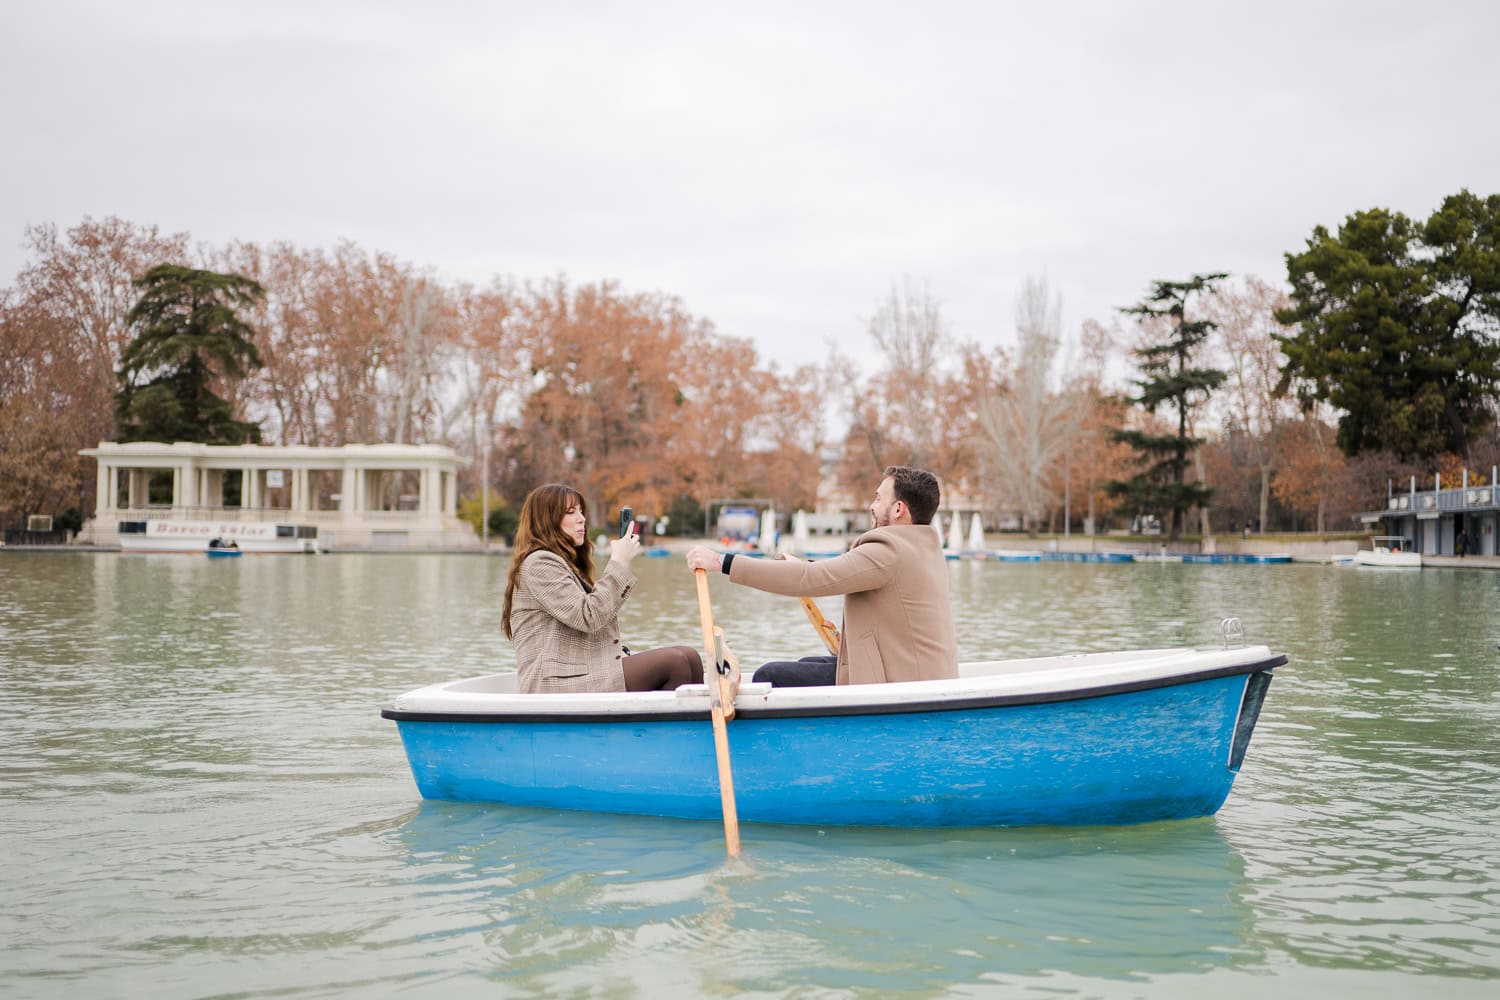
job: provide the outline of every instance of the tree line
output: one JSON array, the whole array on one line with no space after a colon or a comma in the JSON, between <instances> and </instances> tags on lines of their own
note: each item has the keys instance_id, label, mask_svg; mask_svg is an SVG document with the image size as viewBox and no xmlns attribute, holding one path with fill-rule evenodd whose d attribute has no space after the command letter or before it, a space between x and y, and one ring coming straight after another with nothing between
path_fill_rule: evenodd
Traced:
<instances>
[{"instance_id":1,"label":"tree line","mask_svg":"<svg viewBox=\"0 0 1500 1000\"><path fill-rule=\"evenodd\" d=\"M1198 513L1197 531L1348 528L1352 512L1380 504L1387 479L1494 463L1498 200L1462 193L1420 227L1388 212L1353 215L1335 237L1318 227L1304 252L1287 254L1290 294L1255 277L1196 276L1186 282L1158 282L1118 316L1064 331L1061 298L1034 277L1017 289L1015 315L977 339L955 336L929 288L910 279L893 285L866 320L870 351L863 362L831 349L825 363L786 370L663 292L633 292L613 283L497 276L484 286L444 281L430 269L346 242L330 249L238 242L216 248L116 218L26 229L29 262L0 294L0 509L8 525L25 514L91 510L94 476L77 450L123 436L166 403L173 377L172 309L152 309L147 274L163 265L247 281L256 291L231 302L250 354L199 366L193 383L224 404L214 419L242 440L318 445L387 441L447 443L469 458L460 493L513 504L538 482L574 483L597 512L624 503L692 530L711 498L769 497L783 510L809 508L830 485L862 503L877 470L894 463L933 469L951 494L981 496L993 522L1010 515L1028 532L1128 526L1136 514Z\"/></svg>"}]
</instances>

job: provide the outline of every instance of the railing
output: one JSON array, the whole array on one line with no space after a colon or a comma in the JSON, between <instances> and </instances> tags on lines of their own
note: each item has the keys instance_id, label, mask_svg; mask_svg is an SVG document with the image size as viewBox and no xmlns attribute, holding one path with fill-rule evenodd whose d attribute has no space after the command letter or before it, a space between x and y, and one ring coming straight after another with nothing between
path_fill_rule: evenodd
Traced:
<instances>
[{"instance_id":1,"label":"railing","mask_svg":"<svg viewBox=\"0 0 1500 1000\"><path fill-rule=\"evenodd\" d=\"M257 522L285 521L295 519L302 519L307 515L338 513L334 511L294 511L288 508L270 507L180 506L154 504L142 507L119 507L111 511L119 520L177 520L238 522L242 521Z\"/></svg>"},{"instance_id":2,"label":"railing","mask_svg":"<svg viewBox=\"0 0 1500 1000\"><path fill-rule=\"evenodd\" d=\"M62 529L58 529L43 531L36 531L16 529L6 529L3 533L3 544L17 546L44 545L62 545L67 543L69 532Z\"/></svg>"},{"instance_id":3,"label":"railing","mask_svg":"<svg viewBox=\"0 0 1500 1000\"><path fill-rule=\"evenodd\" d=\"M1500 491L1490 486L1482 486L1465 489L1446 489L1439 491L1421 491L1394 495L1388 498L1386 508L1388 512L1407 512L1415 509L1419 513L1472 511L1478 509L1500 509Z\"/></svg>"},{"instance_id":4,"label":"railing","mask_svg":"<svg viewBox=\"0 0 1500 1000\"><path fill-rule=\"evenodd\" d=\"M119 520L178 520L234 522L283 522L296 521L321 523L344 519L344 512L338 509L296 510L278 507L180 506L155 504L143 507L119 507L110 512ZM424 515L421 510L363 510L356 512L357 519L405 525L411 524Z\"/></svg>"}]
</instances>

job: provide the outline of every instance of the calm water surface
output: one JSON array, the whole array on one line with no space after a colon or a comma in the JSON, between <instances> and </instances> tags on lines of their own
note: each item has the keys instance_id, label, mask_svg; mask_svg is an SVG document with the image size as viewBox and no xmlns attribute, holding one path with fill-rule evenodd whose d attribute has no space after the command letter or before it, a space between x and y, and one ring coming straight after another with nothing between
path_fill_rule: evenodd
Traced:
<instances>
[{"instance_id":1,"label":"calm water surface","mask_svg":"<svg viewBox=\"0 0 1500 1000\"><path fill-rule=\"evenodd\" d=\"M1121 828L910 831L746 825L744 857L726 862L719 825L420 801L382 704L411 686L514 666L497 621L506 560L456 556L191 557L6 553L0 559L0 994L11 997L660 996L1144 996L1495 997L1500 991L1500 573L1435 570L1402 572L1314 567L950 563L962 658L1216 642L1219 618L1240 615L1252 640L1286 653L1234 792L1216 818ZM816 651L798 603L714 582L715 612L747 664ZM677 558L636 561L643 584L622 618L625 634L643 645L698 642L692 582Z\"/></svg>"}]
</instances>

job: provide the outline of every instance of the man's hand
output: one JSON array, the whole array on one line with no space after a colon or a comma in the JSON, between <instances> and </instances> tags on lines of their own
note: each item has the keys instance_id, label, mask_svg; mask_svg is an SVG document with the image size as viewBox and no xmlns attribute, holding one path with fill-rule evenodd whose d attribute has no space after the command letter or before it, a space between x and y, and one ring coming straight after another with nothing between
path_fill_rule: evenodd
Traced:
<instances>
[{"instance_id":1,"label":"man's hand","mask_svg":"<svg viewBox=\"0 0 1500 1000\"><path fill-rule=\"evenodd\" d=\"M686 553L686 561L691 571L702 569L709 572L716 572L720 571L722 559L721 555L705 546L699 545L692 548Z\"/></svg>"}]
</instances>

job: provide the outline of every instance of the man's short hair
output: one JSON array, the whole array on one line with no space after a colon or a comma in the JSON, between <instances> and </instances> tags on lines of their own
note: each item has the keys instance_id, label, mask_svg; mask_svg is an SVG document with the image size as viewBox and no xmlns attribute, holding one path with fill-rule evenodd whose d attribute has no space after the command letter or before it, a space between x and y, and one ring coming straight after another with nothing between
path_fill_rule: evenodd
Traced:
<instances>
[{"instance_id":1,"label":"man's short hair","mask_svg":"<svg viewBox=\"0 0 1500 1000\"><path fill-rule=\"evenodd\" d=\"M940 504L940 488L936 478L931 472L903 466L889 466L884 471L884 476L892 479L894 498L905 503L915 524L930 524Z\"/></svg>"}]
</instances>

